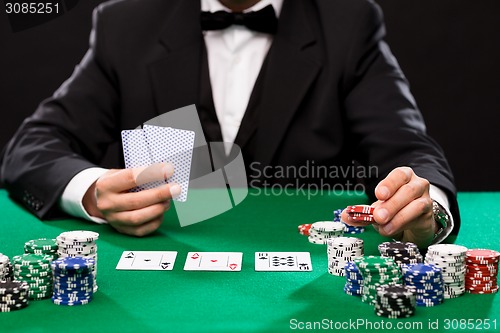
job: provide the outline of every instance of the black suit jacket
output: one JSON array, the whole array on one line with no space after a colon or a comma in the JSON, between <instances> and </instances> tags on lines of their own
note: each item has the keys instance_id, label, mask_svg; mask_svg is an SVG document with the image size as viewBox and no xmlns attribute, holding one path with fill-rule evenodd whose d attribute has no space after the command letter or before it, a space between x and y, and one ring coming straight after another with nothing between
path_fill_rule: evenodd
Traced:
<instances>
[{"instance_id":1,"label":"black suit jacket","mask_svg":"<svg viewBox=\"0 0 500 333\"><path fill-rule=\"evenodd\" d=\"M373 2L364 0L285 0L280 17L278 30L260 75L236 140L243 150L246 163L255 162L260 166L300 166L311 162L318 166L349 166L354 159L361 165L378 167L378 177L365 180L370 196L376 183L395 167L404 165L412 167L418 175L445 190L449 197L457 226L459 218L452 175L442 151L426 133L423 119L409 91L408 85L397 63L383 39L385 32L381 11ZM200 103L203 78L201 70L206 61L203 57L204 44L199 21L200 3L195 0L126 0L106 3L95 10L89 50L72 75L52 97L43 102L34 114L25 121L6 149L2 165L2 178L12 197L24 203L29 210L41 217L49 216L68 181L81 170L99 164L109 145L120 140L120 130L134 128L145 121L158 115L186 105ZM212 139L221 138L217 126L204 126L205 134ZM344 179L327 179L326 182L342 182Z\"/></svg>"}]
</instances>

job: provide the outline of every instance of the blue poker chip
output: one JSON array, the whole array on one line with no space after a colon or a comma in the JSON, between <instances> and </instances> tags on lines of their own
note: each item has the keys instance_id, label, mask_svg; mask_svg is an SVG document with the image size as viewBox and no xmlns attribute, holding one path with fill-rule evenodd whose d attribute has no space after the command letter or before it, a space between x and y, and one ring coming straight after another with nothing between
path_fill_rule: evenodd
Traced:
<instances>
[{"instance_id":1,"label":"blue poker chip","mask_svg":"<svg viewBox=\"0 0 500 333\"><path fill-rule=\"evenodd\" d=\"M402 267L403 274L406 276L408 275L421 276L435 276L441 274L442 272L441 268L438 267L432 264L428 264L419 263L415 264L403 264Z\"/></svg>"},{"instance_id":2,"label":"blue poker chip","mask_svg":"<svg viewBox=\"0 0 500 333\"><path fill-rule=\"evenodd\" d=\"M52 269L56 272L79 271L92 270L95 266L95 260L90 258L78 257L66 257L55 260L51 263Z\"/></svg>"},{"instance_id":3,"label":"blue poker chip","mask_svg":"<svg viewBox=\"0 0 500 333\"><path fill-rule=\"evenodd\" d=\"M52 297L52 302L57 305L75 306L80 305L85 305L89 303L92 299L93 298L88 299L76 300L64 300Z\"/></svg>"}]
</instances>

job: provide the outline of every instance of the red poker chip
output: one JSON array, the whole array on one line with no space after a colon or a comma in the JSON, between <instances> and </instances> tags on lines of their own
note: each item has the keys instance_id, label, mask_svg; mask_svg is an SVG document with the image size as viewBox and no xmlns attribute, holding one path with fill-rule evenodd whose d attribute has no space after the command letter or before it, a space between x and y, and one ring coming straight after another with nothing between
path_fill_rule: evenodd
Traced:
<instances>
[{"instance_id":1,"label":"red poker chip","mask_svg":"<svg viewBox=\"0 0 500 333\"><path fill-rule=\"evenodd\" d=\"M487 261L490 260L494 260L498 261L500 258L500 252L488 249L471 249L466 252L466 255L467 259L476 260L483 260Z\"/></svg>"},{"instance_id":2,"label":"red poker chip","mask_svg":"<svg viewBox=\"0 0 500 333\"><path fill-rule=\"evenodd\" d=\"M352 215L351 220L355 222L372 223L375 222L373 218L373 216L368 215L365 215L361 216L353 216Z\"/></svg>"},{"instance_id":3,"label":"red poker chip","mask_svg":"<svg viewBox=\"0 0 500 333\"><path fill-rule=\"evenodd\" d=\"M498 267L490 265L483 265L471 264L467 264L466 266L468 270L473 271L488 271L493 272L498 271Z\"/></svg>"},{"instance_id":4,"label":"red poker chip","mask_svg":"<svg viewBox=\"0 0 500 333\"><path fill-rule=\"evenodd\" d=\"M309 236L309 231L312 225L313 224L303 224L298 226L299 233L306 236Z\"/></svg>"},{"instance_id":5,"label":"red poker chip","mask_svg":"<svg viewBox=\"0 0 500 333\"><path fill-rule=\"evenodd\" d=\"M466 275L465 278L466 280L471 281L497 281L497 276L470 276Z\"/></svg>"},{"instance_id":6,"label":"red poker chip","mask_svg":"<svg viewBox=\"0 0 500 333\"><path fill-rule=\"evenodd\" d=\"M490 294L497 293L499 289L498 286L497 288L489 290L465 290L469 293L474 294Z\"/></svg>"},{"instance_id":7,"label":"red poker chip","mask_svg":"<svg viewBox=\"0 0 500 333\"><path fill-rule=\"evenodd\" d=\"M466 259L465 261L467 264L482 265L494 266L498 266L499 262L500 261L486 260Z\"/></svg>"},{"instance_id":8,"label":"red poker chip","mask_svg":"<svg viewBox=\"0 0 500 333\"><path fill-rule=\"evenodd\" d=\"M472 289L490 289L498 287L498 284L496 283L486 283L474 284L470 284L466 283L465 286L466 290L467 288Z\"/></svg>"},{"instance_id":9,"label":"red poker chip","mask_svg":"<svg viewBox=\"0 0 500 333\"><path fill-rule=\"evenodd\" d=\"M478 286L490 285L495 286L498 284L496 280L494 281L476 280L467 280L465 283L465 285L474 286Z\"/></svg>"},{"instance_id":10,"label":"red poker chip","mask_svg":"<svg viewBox=\"0 0 500 333\"><path fill-rule=\"evenodd\" d=\"M498 285L494 284L496 285L465 285L465 290L490 290L498 288Z\"/></svg>"},{"instance_id":11,"label":"red poker chip","mask_svg":"<svg viewBox=\"0 0 500 333\"><path fill-rule=\"evenodd\" d=\"M374 209L375 208L368 205L356 205L352 206L348 206L346 209L348 213L352 213L371 214L369 215L373 214Z\"/></svg>"}]
</instances>

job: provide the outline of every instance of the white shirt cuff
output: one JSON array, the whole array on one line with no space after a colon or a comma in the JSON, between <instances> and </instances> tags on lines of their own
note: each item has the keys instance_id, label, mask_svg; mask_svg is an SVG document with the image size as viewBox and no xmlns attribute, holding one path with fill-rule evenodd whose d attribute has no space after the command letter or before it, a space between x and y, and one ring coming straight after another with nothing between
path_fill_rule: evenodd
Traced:
<instances>
[{"instance_id":1,"label":"white shirt cuff","mask_svg":"<svg viewBox=\"0 0 500 333\"><path fill-rule=\"evenodd\" d=\"M61 209L68 214L101 224L107 223L107 221L103 219L91 216L88 214L83 205L83 198L90 186L108 170L103 168L94 167L83 170L74 176L67 185L60 199L59 204Z\"/></svg>"},{"instance_id":2,"label":"white shirt cuff","mask_svg":"<svg viewBox=\"0 0 500 333\"><path fill-rule=\"evenodd\" d=\"M444 192L444 191L437 187L431 184L430 187L429 193L431 198L432 199L439 203L446 211L449 217L449 225L438 238L438 242L445 239L451 232L454 228L454 224L453 217L450 211L449 201L447 196Z\"/></svg>"}]
</instances>

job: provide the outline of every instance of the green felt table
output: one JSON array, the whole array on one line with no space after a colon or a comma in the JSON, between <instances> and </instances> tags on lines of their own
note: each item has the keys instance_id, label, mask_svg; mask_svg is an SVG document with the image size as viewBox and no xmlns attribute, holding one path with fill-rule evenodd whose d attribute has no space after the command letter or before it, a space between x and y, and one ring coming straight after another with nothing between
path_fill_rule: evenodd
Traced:
<instances>
[{"instance_id":1,"label":"green felt table","mask_svg":"<svg viewBox=\"0 0 500 333\"><path fill-rule=\"evenodd\" d=\"M340 196L326 193L309 197L304 193L293 195L268 195L251 191L247 198L232 210L204 222L181 228L173 210L167 214L166 221L159 231L152 236L141 238L128 237L114 232L110 227L75 219L40 221L9 199L5 191L0 191L1 222L0 251L10 257L22 253L24 241L41 237L54 238L63 231L84 229L99 232L99 262L98 279L99 289L90 305L69 307L53 305L49 299L34 301L25 309L8 313L0 313L0 332L222 332L280 332L304 330L315 322L323 324L322 328L340 331L406 331L410 332L465 331L500 331L500 295L466 295L432 308L418 308L414 317L402 320L390 320L376 316L371 306L363 303L357 298L343 293L344 278L329 275L327 269L326 246L311 244L297 232L297 224L331 219L333 209L366 202L366 197L346 194ZM500 193L459 193L463 227L455 242L471 248L481 247L499 250ZM254 253L259 251L307 251L311 253L313 272L254 272ZM124 250L178 250L176 263L173 271L118 271L114 269ZM231 251L244 252L241 272L199 272L182 270L189 251ZM386 240L371 228L358 236L365 241L365 254L378 254L376 245Z\"/></svg>"}]
</instances>

